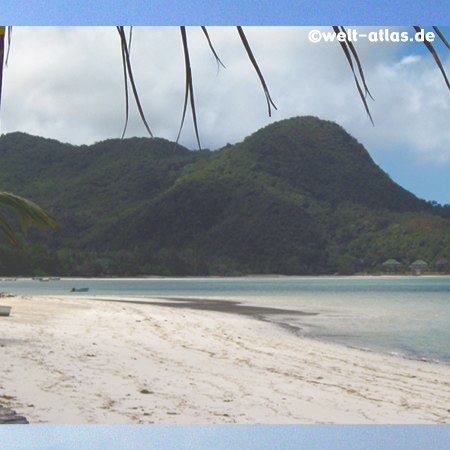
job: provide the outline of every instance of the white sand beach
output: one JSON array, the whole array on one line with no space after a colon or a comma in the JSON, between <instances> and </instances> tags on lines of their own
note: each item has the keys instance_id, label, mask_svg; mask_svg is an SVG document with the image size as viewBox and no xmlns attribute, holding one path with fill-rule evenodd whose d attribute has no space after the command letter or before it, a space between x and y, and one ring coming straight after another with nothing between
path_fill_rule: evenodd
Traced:
<instances>
[{"instance_id":1,"label":"white sand beach","mask_svg":"<svg viewBox=\"0 0 450 450\"><path fill-rule=\"evenodd\" d=\"M172 308L161 306L104 302L72 297L22 297L1 299L13 307L11 317L0 317L0 357L1 361L0 404L14 409L33 423L108 423L112 424L153 423L239 424L258 423L285 424L304 423L450 423L450 366L386 356L300 338L281 327L249 317L229 313Z\"/></svg>"}]
</instances>

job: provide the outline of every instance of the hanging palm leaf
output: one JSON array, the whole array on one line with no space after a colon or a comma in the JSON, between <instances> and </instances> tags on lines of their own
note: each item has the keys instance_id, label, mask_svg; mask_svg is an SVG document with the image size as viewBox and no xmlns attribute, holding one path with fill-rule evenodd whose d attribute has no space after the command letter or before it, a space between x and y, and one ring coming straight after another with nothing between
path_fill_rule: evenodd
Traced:
<instances>
[{"instance_id":1,"label":"hanging palm leaf","mask_svg":"<svg viewBox=\"0 0 450 450\"><path fill-rule=\"evenodd\" d=\"M3 76L4 56L5 39L5 35L6 27L2 26L4 27L0 27L0 105L1 103L1 95Z\"/></svg>"},{"instance_id":2,"label":"hanging palm leaf","mask_svg":"<svg viewBox=\"0 0 450 450\"><path fill-rule=\"evenodd\" d=\"M193 83L192 72L190 62L190 58L188 46L187 36L185 27L180 27L182 38L184 54L185 66L185 75L186 79L185 84L185 97L180 128L176 141L178 143L179 138L181 133L184 122L187 109L188 99L189 99L191 107L192 116L196 137L199 148L200 150L201 148L197 122L196 111L194 99Z\"/></svg>"},{"instance_id":3,"label":"hanging palm leaf","mask_svg":"<svg viewBox=\"0 0 450 450\"><path fill-rule=\"evenodd\" d=\"M269 118L271 115L271 105L274 109L278 109L277 108L272 100L267 86L264 78L250 47L250 46L241 26L238 26L237 29L242 42L245 49L250 60L256 71L261 83L266 99L268 108L268 112Z\"/></svg>"},{"instance_id":4,"label":"hanging palm leaf","mask_svg":"<svg viewBox=\"0 0 450 450\"><path fill-rule=\"evenodd\" d=\"M120 37L121 43L122 56L124 73L124 78L126 101L126 120L125 125L122 136L123 137L127 128L128 118L128 80L129 80L138 109L141 119L149 134L149 135L153 137L153 135L146 120L140 101L136 86L134 80L133 74L131 66L130 53L132 27L131 26L129 40L127 41L125 34L124 28L125 27L121 26L116 27Z\"/></svg>"},{"instance_id":5,"label":"hanging palm leaf","mask_svg":"<svg viewBox=\"0 0 450 450\"><path fill-rule=\"evenodd\" d=\"M429 41L425 40L424 39L424 43L427 48L431 53L436 63L440 70L448 88L450 89L450 84L448 79L444 68L436 51L433 46ZM450 49L450 47L448 43L445 38L437 27L433 27L445 45ZM418 26L414 26L414 28L416 32L420 32L423 30Z\"/></svg>"},{"instance_id":6,"label":"hanging palm leaf","mask_svg":"<svg viewBox=\"0 0 450 450\"><path fill-rule=\"evenodd\" d=\"M8 192L0 191L0 208L18 214L20 218L22 232L26 235L28 226L36 225L45 231L57 227L58 223L59 222L41 208L29 200ZM8 238L12 243L16 244L17 242L14 232L14 230L4 215L0 212L0 232Z\"/></svg>"},{"instance_id":7,"label":"hanging palm leaf","mask_svg":"<svg viewBox=\"0 0 450 450\"><path fill-rule=\"evenodd\" d=\"M352 71L358 92L362 101L366 111L372 123L374 123L366 100L367 94L373 99L370 93L366 83L365 78L361 64L355 48L352 42L348 38L344 41L339 41L340 44L343 51ZM347 36L344 26L333 26L333 29L336 35L340 35L342 33ZM361 82L364 88L364 93L356 73L353 61L354 60L357 66Z\"/></svg>"}]
</instances>

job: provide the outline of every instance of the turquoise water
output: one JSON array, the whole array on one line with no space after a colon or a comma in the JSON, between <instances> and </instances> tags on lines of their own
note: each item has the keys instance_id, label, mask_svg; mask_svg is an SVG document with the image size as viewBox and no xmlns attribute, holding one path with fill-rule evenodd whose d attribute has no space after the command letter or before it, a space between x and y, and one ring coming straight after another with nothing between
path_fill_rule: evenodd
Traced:
<instances>
[{"instance_id":1,"label":"turquoise water","mask_svg":"<svg viewBox=\"0 0 450 450\"><path fill-rule=\"evenodd\" d=\"M236 300L253 305L270 306L317 313L313 316L292 316L285 314L267 317L272 321L290 325L292 330L299 335L379 352L420 359L435 360L450 363L450 277L274 277L270 278L203 278L111 280L68 280L41 282L29 280L5 281L0 282L0 291L22 294L47 295L68 295L72 287L89 287L89 292L81 294L94 298L109 295L118 295L131 297L171 297L206 298Z\"/></svg>"}]
</instances>

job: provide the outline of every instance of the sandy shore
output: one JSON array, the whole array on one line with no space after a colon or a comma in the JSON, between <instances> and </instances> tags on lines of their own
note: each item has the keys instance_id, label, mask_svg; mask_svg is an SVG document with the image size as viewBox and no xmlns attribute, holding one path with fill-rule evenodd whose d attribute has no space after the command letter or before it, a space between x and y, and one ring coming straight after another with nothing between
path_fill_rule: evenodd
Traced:
<instances>
[{"instance_id":1,"label":"sandy shore","mask_svg":"<svg viewBox=\"0 0 450 450\"><path fill-rule=\"evenodd\" d=\"M1 299L13 307L11 317L0 317L0 404L14 409L33 423L218 423L450 423L450 366L384 356L300 338L277 326L247 315L132 303L106 302L67 297L24 297Z\"/></svg>"}]
</instances>

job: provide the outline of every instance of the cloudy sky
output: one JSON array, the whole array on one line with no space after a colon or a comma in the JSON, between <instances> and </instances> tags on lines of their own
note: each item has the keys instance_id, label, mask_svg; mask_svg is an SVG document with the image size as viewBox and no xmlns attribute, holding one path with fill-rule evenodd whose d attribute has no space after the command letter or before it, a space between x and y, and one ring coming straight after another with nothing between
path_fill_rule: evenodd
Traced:
<instances>
[{"instance_id":1,"label":"cloudy sky","mask_svg":"<svg viewBox=\"0 0 450 450\"><path fill-rule=\"evenodd\" d=\"M375 161L397 182L420 197L443 204L450 203L450 93L431 55L422 42L380 42L379 30L394 38L407 31L409 40L415 35L412 27L346 27L357 33L356 47L365 71L367 83L374 100L367 99L375 125L370 122L358 95L350 68L338 43L323 41L314 44L309 38L311 31L330 32L331 27L243 27L278 109L269 116L262 88L234 27L208 27L213 45L226 68L218 67L200 27L188 27L195 96L202 147L215 150L229 143L235 143L272 122L300 115L311 115L338 122L366 147ZM119 36L114 27L18 27L13 28L8 66L4 75L0 132L21 131L79 145L121 136L125 115L125 101ZM180 124L185 84L182 42L178 27L151 27L133 27L132 62L135 79L148 122L154 135L175 141ZM136 106L131 102L131 116L126 136L146 136L146 131L138 116ZM191 118L189 114L179 142L192 150L197 148ZM450 74L450 51L436 40L435 44L446 69ZM442 27L442 31L450 40L450 27Z\"/></svg>"},{"instance_id":2,"label":"cloudy sky","mask_svg":"<svg viewBox=\"0 0 450 450\"><path fill-rule=\"evenodd\" d=\"M437 450L447 450L450 437L449 427L436 425L428 426L385 426L371 425L367 426L337 425L333 426L307 425L264 425L234 426L160 425L144 426L122 425L86 425L82 426L68 425L31 425L20 428L20 432L12 432L10 427L0 428L0 450L7 450L134 450L150 449L155 450L201 450L205 449L224 450L244 449L253 450L291 449L300 450L414 450L418 449Z\"/></svg>"}]
</instances>

